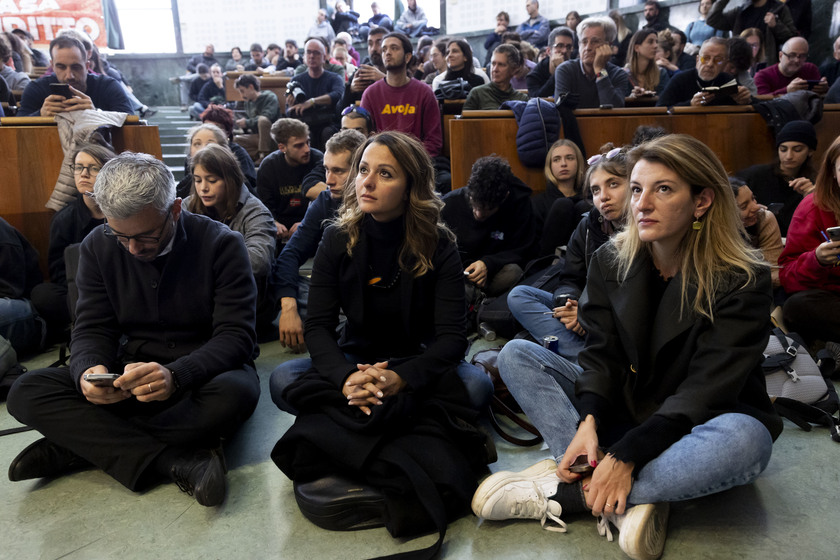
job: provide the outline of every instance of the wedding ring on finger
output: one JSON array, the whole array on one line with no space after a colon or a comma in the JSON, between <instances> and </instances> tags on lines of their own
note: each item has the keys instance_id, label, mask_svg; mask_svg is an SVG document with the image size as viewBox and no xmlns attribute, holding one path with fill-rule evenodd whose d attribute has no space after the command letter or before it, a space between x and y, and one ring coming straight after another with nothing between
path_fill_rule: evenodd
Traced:
<instances>
[{"instance_id":1,"label":"wedding ring on finger","mask_svg":"<svg viewBox=\"0 0 840 560\"><path fill-rule=\"evenodd\" d=\"M154 392L153 391L151 383L148 384L149 392L150 393Z\"/></svg>"}]
</instances>

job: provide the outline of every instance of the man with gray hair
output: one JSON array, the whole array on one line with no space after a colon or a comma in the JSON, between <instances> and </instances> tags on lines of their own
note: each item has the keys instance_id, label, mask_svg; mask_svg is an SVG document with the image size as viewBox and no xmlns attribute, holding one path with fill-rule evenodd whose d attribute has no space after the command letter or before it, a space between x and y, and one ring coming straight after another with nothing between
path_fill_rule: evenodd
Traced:
<instances>
[{"instance_id":1,"label":"man with gray hair","mask_svg":"<svg viewBox=\"0 0 840 560\"><path fill-rule=\"evenodd\" d=\"M13 481L58 476L79 468L99 467L130 490L139 491L162 479L170 479L204 506L219 506L226 494L225 468L219 440L232 434L253 412L260 394L259 381L252 361L256 351L255 310L257 292L243 238L219 222L183 211L172 174L164 164L149 155L126 152L103 165L92 192L107 220L82 241L76 281L79 293L69 369L50 368L29 372L14 384L8 397L9 414L46 436L24 449L11 463L8 477Z\"/></svg>"},{"instance_id":2,"label":"man with gray hair","mask_svg":"<svg viewBox=\"0 0 840 560\"><path fill-rule=\"evenodd\" d=\"M625 97L631 92L631 86L626 72L621 68L609 62L612 55L612 45L617 33L615 23L609 17L592 17L584 20L578 25L580 58L561 63L555 71L555 86L554 97L559 100L564 94L573 93L579 96L578 108L597 108L601 106L624 107Z\"/></svg>"}]
</instances>

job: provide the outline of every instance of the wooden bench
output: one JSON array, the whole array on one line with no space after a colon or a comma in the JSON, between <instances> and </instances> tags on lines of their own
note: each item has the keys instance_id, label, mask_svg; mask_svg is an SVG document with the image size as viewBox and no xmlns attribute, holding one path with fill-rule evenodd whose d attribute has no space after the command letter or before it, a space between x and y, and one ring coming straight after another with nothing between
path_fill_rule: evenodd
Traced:
<instances>
[{"instance_id":1,"label":"wooden bench","mask_svg":"<svg viewBox=\"0 0 840 560\"><path fill-rule=\"evenodd\" d=\"M41 267L46 278L50 222L54 213L44 206L49 199L57 180L64 157L55 120L44 117L5 117L0 120L0 172L0 216L20 231L38 251ZM124 127L112 129L112 142L118 153L127 150L148 153L162 160L160 138L157 126L141 125L137 116L129 116Z\"/></svg>"},{"instance_id":2,"label":"wooden bench","mask_svg":"<svg viewBox=\"0 0 840 560\"><path fill-rule=\"evenodd\" d=\"M261 90L267 90L272 91L278 96L279 106L281 117L285 112L285 96L286 86L291 79L289 76L279 74L275 75L260 75L253 71L243 72L238 72L230 71L225 73L226 78L225 83L226 101L244 101L241 95L234 85L237 78L244 74L253 74L257 76L260 83Z\"/></svg>"},{"instance_id":3,"label":"wooden bench","mask_svg":"<svg viewBox=\"0 0 840 560\"><path fill-rule=\"evenodd\" d=\"M666 107L609 109L581 109L575 111L587 157L599 153L599 147L608 142L620 145L629 143L637 127L641 125L659 126L672 133L686 133L700 139L717 153L727 171L732 173L754 164L771 162L776 152L773 135L766 122L750 105L745 107L675 108L669 113ZM472 164L480 157L494 153L508 160L514 173L538 193L545 189L544 168L528 168L521 164L517 155L515 139L518 127L511 111L464 111L461 117L449 121L449 138L453 189L463 187L468 180ZM822 120L815 126L818 137L818 146L814 157L817 162L840 132L840 104L825 106Z\"/></svg>"}]
</instances>

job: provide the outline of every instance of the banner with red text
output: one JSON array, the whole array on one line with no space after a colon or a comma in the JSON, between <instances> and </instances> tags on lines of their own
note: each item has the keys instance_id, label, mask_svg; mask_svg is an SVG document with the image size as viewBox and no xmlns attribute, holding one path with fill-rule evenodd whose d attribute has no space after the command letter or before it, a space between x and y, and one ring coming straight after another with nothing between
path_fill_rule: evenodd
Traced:
<instances>
[{"instance_id":1,"label":"banner with red text","mask_svg":"<svg viewBox=\"0 0 840 560\"><path fill-rule=\"evenodd\" d=\"M32 35L35 43L39 45L48 45L60 30L68 28L87 33L99 47L107 47L107 33L101 0L0 0L0 28L5 31L11 31L16 28L23 28Z\"/></svg>"}]
</instances>

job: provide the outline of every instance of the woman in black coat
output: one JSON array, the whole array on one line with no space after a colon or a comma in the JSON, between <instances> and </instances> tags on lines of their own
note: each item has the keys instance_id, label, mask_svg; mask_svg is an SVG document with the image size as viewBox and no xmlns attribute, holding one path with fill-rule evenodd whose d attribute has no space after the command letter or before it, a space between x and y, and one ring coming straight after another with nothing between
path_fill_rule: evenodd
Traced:
<instances>
[{"instance_id":1,"label":"woman in black coat","mask_svg":"<svg viewBox=\"0 0 840 560\"><path fill-rule=\"evenodd\" d=\"M283 373L272 374L272 390L299 413L295 423L276 446L272 456L283 472L297 483L299 494L315 491L328 475L334 489L337 476L371 484L389 500L406 500L391 495L373 466L395 453L424 472L445 493L446 519L463 514L478 478L473 471L485 465L484 438L470 426L476 416L462 378L480 378L484 392L493 391L485 375L462 360L466 349L463 271L453 233L439 220L442 203L434 188L434 173L430 158L420 142L405 133L387 132L372 137L356 151L339 215L325 233L314 261L304 336L312 358L310 370L281 388ZM340 310L347 316L341 336L336 337ZM410 501L407 510L423 509L418 500ZM349 500L348 516L357 504ZM388 508L391 516L401 508ZM420 451L428 446L436 452ZM434 520L434 511L425 509Z\"/></svg>"},{"instance_id":2,"label":"woman in black coat","mask_svg":"<svg viewBox=\"0 0 840 560\"><path fill-rule=\"evenodd\" d=\"M612 539L611 525L619 529L619 545L632 558L657 558L663 550L669 502L695 498L752 482L768 466L773 442L783 427L767 395L761 364L770 329L771 286L769 269L756 250L748 246L724 168L710 148L688 135L667 135L643 144L629 152L631 203L626 228L595 253L590 266L586 289L581 299L579 320L589 335L576 365L536 345L511 341L499 356L500 371L510 391L539 430L559 464L549 459L523 473L496 473L483 482L473 499L473 512L488 519L535 518L565 526L558 515L588 512L600 516L598 531ZM512 504L524 498L536 507L517 509L528 514L512 515ZM523 480L533 483L525 493Z\"/></svg>"}]
</instances>

